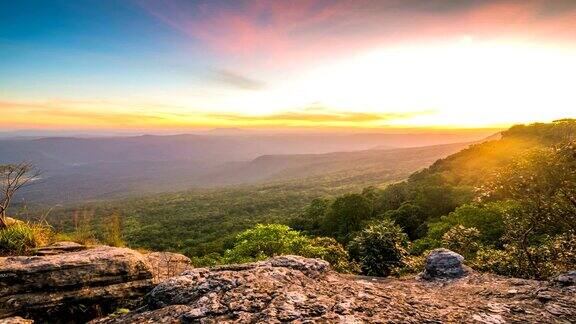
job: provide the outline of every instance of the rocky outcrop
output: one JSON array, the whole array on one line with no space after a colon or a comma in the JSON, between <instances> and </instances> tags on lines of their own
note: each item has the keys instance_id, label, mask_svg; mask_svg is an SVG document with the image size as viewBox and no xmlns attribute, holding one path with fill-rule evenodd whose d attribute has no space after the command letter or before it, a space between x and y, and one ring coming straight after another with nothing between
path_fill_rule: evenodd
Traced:
<instances>
[{"instance_id":1,"label":"rocky outcrop","mask_svg":"<svg viewBox=\"0 0 576 324\"><path fill-rule=\"evenodd\" d=\"M470 271L470 269L466 268L462 263L464 259L461 255L447 249L440 248L431 251L426 258L425 268L421 276L422 279L429 280L440 280L460 278L467 275Z\"/></svg>"},{"instance_id":2,"label":"rocky outcrop","mask_svg":"<svg viewBox=\"0 0 576 324\"><path fill-rule=\"evenodd\" d=\"M118 307L133 307L138 300L153 288L153 274L147 260L139 253L130 249L101 246L85 250L46 256L25 256L0 258L0 318L15 315L39 320L40 322L75 321L79 322L110 313Z\"/></svg>"},{"instance_id":3,"label":"rocky outcrop","mask_svg":"<svg viewBox=\"0 0 576 324\"><path fill-rule=\"evenodd\" d=\"M61 242L56 242L50 245L37 248L34 252L35 255L43 256L60 254L65 253L81 251L87 249L87 247L81 244L74 242L65 241Z\"/></svg>"},{"instance_id":4,"label":"rocky outcrop","mask_svg":"<svg viewBox=\"0 0 576 324\"><path fill-rule=\"evenodd\" d=\"M339 322L343 323L366 322L401 322L405 323L440 322L493 323L516 322L536 322L540 323L569 322L576 318L576 291L567 289L545 282L506 278L492 275L472 273L457 280L443 280L425 281L414 278L388 279L342 275L331 271L328 264L324 261L293 256L284 256L256 263L210 268L193 269L161 283L145 297L145 307L122 316L99 319L92 323L179 323L200 322L204 323L249 322Z\"/></svg>"},{"instance_id":5,"label":"rocky outcrop","mask_svg":"<svg viewBox=\"0 0 576 324\"><path fill-rule=\"evenodd\" d=\"M167 252L153 252L144 255L151 267L155 284L163 281L171 277L179 275L185 271L193 269L190 259L182 254Z\"/></svg>"}]
</instances>

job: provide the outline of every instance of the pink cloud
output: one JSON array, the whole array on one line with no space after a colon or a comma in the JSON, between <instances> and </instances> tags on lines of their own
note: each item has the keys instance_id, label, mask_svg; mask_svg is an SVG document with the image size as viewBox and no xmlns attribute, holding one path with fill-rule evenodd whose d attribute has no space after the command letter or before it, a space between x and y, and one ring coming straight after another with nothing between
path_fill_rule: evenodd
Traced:
<instances>
[{"instance_id":1,"label":"pink cloud","mask_svg":"<svg viewBox=\"0 0 576 324\"><path fill-rule=\"evenodd\" d=\"M311 1L307 0L279 1L234 1L227 3L212 1L199 3L174 1L166 2L148 1L142 2L143 7L160 20L202 44L217 54L248 64L257 62L268 66L298 64L308 60L320 60L340 55L345 55L369 48L404 42L441 38L459 37L470 34L476 37L497 38L515 37L533 39L544 42L561 42L572 41L576 31L576 5L559 0L564 6L555 11L550 8L550 1L541 0L531 1L481 1L457 2L446 0L413 1L409 0L385 0Z\"/></svg>"}]
</instances>

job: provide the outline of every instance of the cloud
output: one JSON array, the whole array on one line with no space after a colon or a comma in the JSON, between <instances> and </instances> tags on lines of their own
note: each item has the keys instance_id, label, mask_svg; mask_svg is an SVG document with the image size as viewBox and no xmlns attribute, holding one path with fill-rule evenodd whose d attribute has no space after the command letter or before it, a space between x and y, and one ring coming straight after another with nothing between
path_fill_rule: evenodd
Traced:
<instances>
[{"instance_id":1,"label":"cloud","mask_svg":"<svg viewBox=\"0 0 576 324\"><path fill-rule=\"evenodd\" d=\"M266 84L264 82L250 78L241 74L228 70L215 70L214 73L214 79L222 83L239 89L246 90L256 91L264 89Z\"/></svg>"},{"instance_id":2,"label":"cloud","mask_svg":"<svg viewBox=\"0 0 576 324\"><path fill-rule=\"evenodd\" d=\"M254 64L266 64L270 67L281 65L298 65L307 60L324 60L340 55L347 55L359 51L399 43L431 39L460 39L464 34L479 38L525 38L544 42L571 41L576 33L576 1L572 0L499 0L492 1L478 0L463 1L449 0L355 0L331 1L325 0L261 1L179 1L161 2L144 0L139 3L152 15L174 29L200 42L217 55L230 56Z\"/></svg>"},{"instance_id":3,"label":"cloud","mask_svg":"<svg viewBox=\"0 0 576 324\"><path fill-rule=\"evenodd\" d=\"M222 114L221 113L208 115L212 118L236 122L268 122L272 123L293 122L337 123L355 123L378 122L403 119L408 119L416 116L430 114L436 112L432 110L413 112L399 112L377 113L355 112L339 112L331 111L327 108L311 107L293 111L288 111L274 114L262 115Z\"/></svg>"},{"instance_id":4,"label":"cloud","mask_svg":"<svg viewBox=\"0 0 576 324\"><path fill-rule=\"evenodd\" d=\"M105 124L115 125L138 124L144 124L154 122L158 122L164 119L162 116L140 110L132 110L128 112L118 110L119 103L114 103L107 101L93 100L50 100L52 101L32 102L22 102L0 101L0 114L4 115L7 119L13 118L20 121L17 117L23 117L33 123L66 123L65 120L71 122Z\"/></svg>"}]
</instances>

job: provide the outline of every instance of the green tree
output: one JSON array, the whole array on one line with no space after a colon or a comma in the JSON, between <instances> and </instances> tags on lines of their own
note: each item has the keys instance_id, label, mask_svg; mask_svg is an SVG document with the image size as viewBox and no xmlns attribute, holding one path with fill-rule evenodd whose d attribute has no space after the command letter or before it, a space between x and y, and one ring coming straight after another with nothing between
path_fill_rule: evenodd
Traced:
<instances>
[{"instance_id":1,"label":"green tree","mask_svg":"<svg viewBox=\"0 0 576 324\"><path fill-rule=\"evenodd\" d=\"M329 211L322 221L322 228L325 234L335 237L340 242L345 243L349 241L352 234L362 228L362 224L372 216L372 203L361 194L347 194L336 199L332 204Z\"/></svg>"},{"instance_id":2,"label":"green tree","mask_svg":"<svg viewBox=\"0 0 576 324\"><path fill-rule=\"evenodd\" d=\"M392 221L387 219L371 224L362 230L348 245L351 257L360 262L362 272L367 275L376 276L387 276L396 268L402 266L404 258L407 254L408 238L401 228Z\"/></svg>"},{"instance_id":3,"label":"green tree","mask_svg":"<svg viewBox=\"0 0 576 324\"><path fill-rule=\"evenodd\" d=\"M294 229L305 231L307 233L315 235L320 234L321 230L320 227L323 219L326 215L329 209L330 205L330 200L323 198L316 198L306 207L301 215L291 220L291 224Z\"/></svg>"},{"instance_id":4,"label":"green tree","mask_svg":"<svg viewBox=\"0 0 576 324\"><path fill-rule=\"evenodd\" d=\"M505 211L519 207L516 201L498 201L484 204L466 204L457 208L456 210L443 217L438 221L430 224L428 233L428 237L433 239L440 240L444 234L452 228L459 225L468 228L476 228L479 232L478 240L485 245L502 246L502 236L504 235L505 229L503 218Z\"/></svg>"},{"instance_id":5,"label":"green tree","mask_svg":"<svg viewBox=\"0 0 576 324\"><path fill-rule=\"evenodd\" d=\"M573 142L556 148L543 148L535 149L515 161L500 171L492 182L483 188L483 199L510 199L518 202L518 208L509 210L505 213L503 218L506 229L505 240L520 252L513 255L526 260L529 276L539 278L543 276L545 272L542 259L539 254L535 252L535 247L542 245L544 236L555 236L565 233L576 234L576 148ZM518 262L523 265L522 260Z\"/></svg>"},{"instance_id":6,"label":"green tree","mask_svg":"<svg viewBox=\"0 0 576 324\"><path fill-rule=\"evenodd\" d=\"M426 232L425 220L426 220L423 210L419 206L409 203L403 203L399 208L395 210L387 211L383 216L392 220L401 227L408 235L412 239L416 239L422 237Z\"/></svg>"}]
</instances>

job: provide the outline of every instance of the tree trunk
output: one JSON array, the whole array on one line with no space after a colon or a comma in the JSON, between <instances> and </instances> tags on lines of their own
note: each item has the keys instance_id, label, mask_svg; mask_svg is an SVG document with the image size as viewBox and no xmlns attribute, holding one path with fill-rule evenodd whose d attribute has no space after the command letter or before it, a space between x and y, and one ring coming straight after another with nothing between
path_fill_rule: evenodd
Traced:
<instances>
[{"instance_id":1,"label":"tree trunk","mask_svg":"<svg viewBox=\"0 0 576 324\"><path fill-rule=\"evenodd\" d=\"M3 211L0 215L0 229L4 229L7 228L6 216L4 212Z\"/></svg>"}]
</instances>

